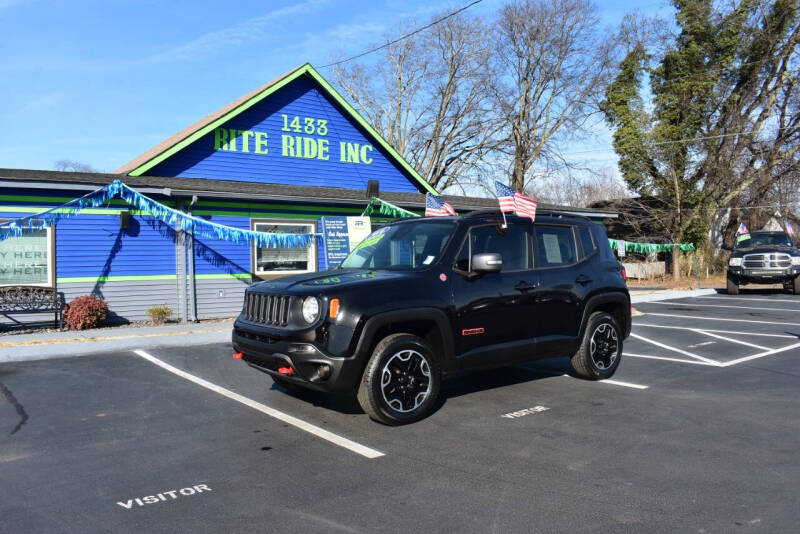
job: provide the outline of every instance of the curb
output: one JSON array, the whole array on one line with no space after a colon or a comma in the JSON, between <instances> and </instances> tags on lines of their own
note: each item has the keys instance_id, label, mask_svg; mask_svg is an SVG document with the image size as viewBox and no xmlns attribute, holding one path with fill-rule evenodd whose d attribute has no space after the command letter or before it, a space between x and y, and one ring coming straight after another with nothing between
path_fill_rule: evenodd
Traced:
<instances>
[{"instance_id":1,"label":"curb","mask_svg":"<svg viewBox=\"0 0 800 534\"><path fill-rule=\"evenodd\" d=\"M101 353L125 351L133 348L150 349L161 347L187 346L220 343L229 343L231 338L231 328L226 328L221 330L201 331L170 332L163 335L139 336L126 335L113 338L100 339L70 340L63 342L44 342L37 344L21 344L9 347L0 347L0 364L7 363L75 357Z\"/></svg>"},{"instance_id":2,"label":"curb","mask_svg":"<svg viewBox=\"0 0 800 534\"><path fill-rule=\"evenodd\" d=\"M706 295L717 294L717 290L712 288L706 289L689 290L679 291L668 291L661 293L654 293L643 295L631 295L631 302L632 304L658 301L701 296Z\"/></svg>"}]
</instances>

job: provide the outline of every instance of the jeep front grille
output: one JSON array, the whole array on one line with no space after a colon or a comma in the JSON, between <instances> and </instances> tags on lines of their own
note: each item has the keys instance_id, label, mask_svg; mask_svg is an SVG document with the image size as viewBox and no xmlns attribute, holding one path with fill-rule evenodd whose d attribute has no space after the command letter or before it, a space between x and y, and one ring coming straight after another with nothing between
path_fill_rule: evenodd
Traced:
<instances>
[{"instance_id":1,"label":"jeep front grille","mask_svg":"<svg viewBox=\"0 0 800 534\"><path fill-rule=\"evenodd\" d=\"M293 297L288 296L246 292L242 314L243 313L245 319L250 322L260 323L277 326L285 326L288 324L291 304Z\"/></svg>"},{"instance_id":2,"label":"jeep front grille","mask_svg":"<svg viewBox=\"0 0 800 534\"><path fill-rule=\"evenodd\" d=\"M743 257L743 267L749 269L787 269L791 264L791 258L789 254L783 253L761 253L757 254L748 254Z\"/></svg>"}]
</instances>

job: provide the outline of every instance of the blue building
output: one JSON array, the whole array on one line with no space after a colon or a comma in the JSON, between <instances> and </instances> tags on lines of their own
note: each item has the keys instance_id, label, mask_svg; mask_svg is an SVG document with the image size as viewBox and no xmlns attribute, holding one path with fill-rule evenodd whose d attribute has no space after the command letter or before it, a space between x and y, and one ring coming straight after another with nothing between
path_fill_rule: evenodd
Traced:
<instances>
[{"instance_id":1,"label":"blue building","mask_svg":"<svg viewBox=\"0 0 800 534\"><path fill-rule=\"evenodd\" d=\"M74 199L118 179L139 192L163 204L227 226L256 231L298 234L319 233L321 217L335 215L361 215L373 195L406 209L423 212L426 192L436 192L308 63L259 88L193 124L117 170L114 174L0 169L0 221L32 215ZM115 321L143 320L150 305L167 304L178 318L186 320L234 316L240 310L244 289L251 282L287 274L322 270L327 267L320 242L309 248L263 248L185 234L117 199L104 206L85 210L78 216L61 221L55 228L0 242L0 285L31 285L56 286L68 300L87 293L106 299ZM460 211L496 207L494 199L447 196L448 201ZM571 209L600 220L615 214L594 210Z\"/></svg>"}]
</instances>

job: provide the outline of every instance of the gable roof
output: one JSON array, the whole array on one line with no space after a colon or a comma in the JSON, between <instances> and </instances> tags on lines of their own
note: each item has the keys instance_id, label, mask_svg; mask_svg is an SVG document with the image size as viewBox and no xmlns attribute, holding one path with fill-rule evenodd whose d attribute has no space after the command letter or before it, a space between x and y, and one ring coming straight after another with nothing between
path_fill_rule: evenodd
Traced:
<instances>
[{"instance_id":1,"label":"gable roof","mask_svg":"<svg viewBox=\"0 0 800 534\"><path fill-rule=\"evenodd\" d=\"M351 119L363 128L370 137L389 154L391 158L415 180L422 190L439 194L382 136L329 84L329 83L308 63L295 69L234 101L172 136L116 170L116 174L127 174L131 176L140 176L171 156L237 115L243 112L303 75L308 76L317 82L323 91L335 101Z\"/></svg>"}]
</instances>

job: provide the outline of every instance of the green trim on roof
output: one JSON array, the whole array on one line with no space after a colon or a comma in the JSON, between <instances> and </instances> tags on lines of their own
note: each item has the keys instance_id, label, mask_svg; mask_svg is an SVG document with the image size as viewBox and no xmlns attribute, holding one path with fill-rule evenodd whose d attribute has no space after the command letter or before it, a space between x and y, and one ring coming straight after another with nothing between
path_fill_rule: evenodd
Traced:
<instances>
[{"instance_id":1,"label":"green trim on roof","mask_svg":"<svg viewBox=\"0 0 800 534\"><path fill-rule=\"evenodd\" d=\"M437 195L439 194L353 107L311 66L311 65L307 63L274 83L261 92L190 135L130 172L129 176L139 176L143 174L176 153L215 129L303 75L307 74L320 84L323 89L362 127L373 137L377 140L379 145L390 154L402 168L412 176L425 190Z\"/></svg>"},{"instance_id":2,"label":"green trim on roof","mask_svg":"<svg viewBox=\"0 0 800 534\"><path fill-rule=\"evenodd\" d=\"M4 194L0 196L0 201L30 202L35 203L54 203L59 205L66 203L75 199L75 197L45 196L24 195ZM109 201L109 205L130 205L122 199L113 199ZM176 202L172 201L164 200L160 203L174 207Z\"/></svg>"},{"instance_id":3,"label":"green trim on roof","mask_svg":"<svg viewBox=\"0 0 800 534\"><path fill-rule=\"evenodd\" d=\"M99 215L118 215L123 212L129 212L133 215L150 215L150 213L145 211L128 209L86 208L81 211L81 213ZM33 207L15 206L0 206L0 212L23 213L31 213L35 214L43 212L51 209L46 206ZM70 213L69 208L62 208L54 211L57 213Z\"/></svg>"}]
</instances>

